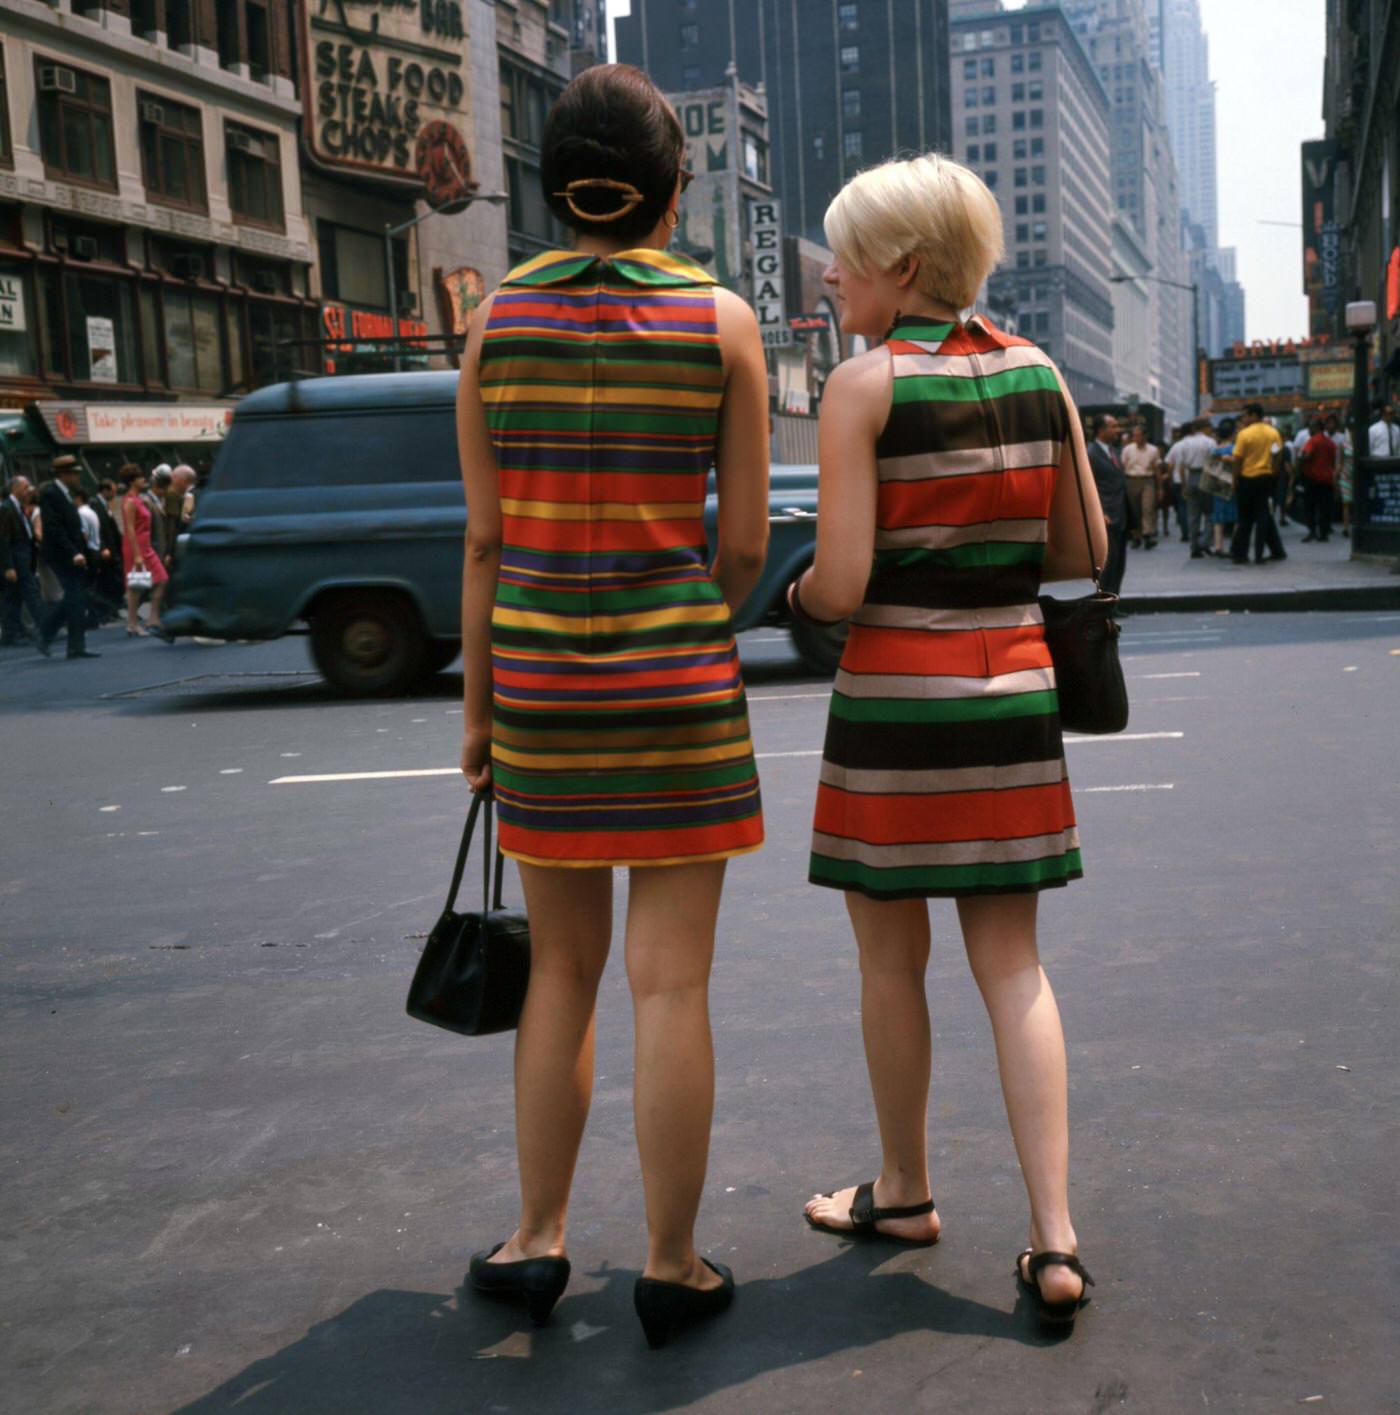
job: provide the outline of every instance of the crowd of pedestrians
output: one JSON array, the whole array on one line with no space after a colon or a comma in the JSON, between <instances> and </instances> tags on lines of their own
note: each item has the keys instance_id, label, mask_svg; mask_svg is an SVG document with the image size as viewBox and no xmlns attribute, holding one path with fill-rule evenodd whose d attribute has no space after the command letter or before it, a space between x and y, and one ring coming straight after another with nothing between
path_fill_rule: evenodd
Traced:
<instances>
[{"instance_id":1,"label":"crowd of pedestrians","mask_svg":"<svg viewBox=\"0 0 1400 1415\"><path fill-rule=\"evenodd\" d=\"M1120 594L1129 549L1150 550L1171 537L1173 519L1192 560L1210 557L1243 565L1253 564L1287 559L1279 528L1294 520L1306 530L1301 541L1327 543L1339 518L1343 538L1350 535L1353 494L1353 453L1350 435L1335 415L1312 418L1288 438L1258 404L1251 404L1236 418L1196 420L1179 427L1166 451L1151 441L1145 423L1132 423L1125 444L1123 423L1112 413L1098 414L1091 423L1089 451L1109 531L1109 556L1102 575L1103 588ZM1400 426L1388 405L1367 432L1371 457L1400 457Z\"/></svg>"},{"instance_id":2,"label":"crowd of pedestrians","mask_svg":"<svg viewBox=\"0 0 1400 1415\"><path fill-rule=\"evenodd\" d=\"M161 606L178 536L194 515L196 472L187 465L159 464L149 471L134 462L122 467L116 479L101 479L92 491L83 486L84 469L75 456L61 455L52 460L52 478L39 490L22 474L3 487L0 502L0 648L31 645L48 658L59 635L65 635L67 659L98 657L86 644L87 631L124 617L128 636L162 635ZM143 603L149 604L144 622L139 614Z\"/></svg>"}]
</instances>

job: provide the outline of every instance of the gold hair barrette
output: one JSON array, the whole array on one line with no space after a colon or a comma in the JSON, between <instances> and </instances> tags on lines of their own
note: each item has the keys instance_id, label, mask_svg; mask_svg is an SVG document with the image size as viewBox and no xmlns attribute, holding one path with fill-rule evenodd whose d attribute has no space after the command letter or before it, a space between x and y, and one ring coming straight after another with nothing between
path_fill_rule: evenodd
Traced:
<instances>
[{"instance_id":1,"label":"gold hair barrette","mask_svg":"<svg viewBox=\"0 0 1400 1415\"><path fill-rule=\"evenodd\" d=\"M592 179L580 179L569 182L564 189L553 194L556 198L564 200L575 217L583 221L602 224L620 219L645 201L643 194L632 184L612 179L596 178ZM622 206L604 215L581 210L574 197L580 190L604 189L622 193Z\"/></svg>"}]
</instances>

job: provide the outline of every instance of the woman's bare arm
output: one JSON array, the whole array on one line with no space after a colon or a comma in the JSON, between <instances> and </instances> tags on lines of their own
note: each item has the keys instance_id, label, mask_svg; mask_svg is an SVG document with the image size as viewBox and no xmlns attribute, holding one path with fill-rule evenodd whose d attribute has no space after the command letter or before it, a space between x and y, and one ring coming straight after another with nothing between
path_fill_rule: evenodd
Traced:
<instances>
[{"instance_id":1,"label":"woman's bare arm","mask_svg":"<svg viewBox=\"0 0 1400 1415\"><path fill-rule=\"evenodd\" d=\"M468 508L461 609L461 625L464 679L464 736L461 768L473 790L489 787L492 708L491 625L501 555L502 523L497 467L480 391L479 370L482 336L492 302L489 297L475 312L462 359L456 403L456 423L459 457Z\"/></svg>"},{"instance_id":2,"label":"woman's bare arm","mask_svg":"<svg viewBox=\"0 0 1400 1415\"><path fill-rule=\"evenodd\" d=\"M893 388L892 359L887 350L877 349L838 365L828 379L820 412L818 513L815 561L800 583L800 602L803 612L816 619L835 622L848 618L862 604L873 565L877 512L878 480L876 444L889 415Z\"/></svg>"},{"instance_id":3,"label":"woman's bare arm","mask_svg":"<svg viewBox=\"0 0 1400 1415\"><path fill-rule=\"evenodd\" d=\"M731 612L736 612L752 592L763 569L769 531L769 413L767 369L757 321L752 309L739 297L726 290L716 290L716 312L726 379L716 447L716 473L719 504L717 552L712 574Z\"/></svg>"},{"instance_id":4,"label":"woman's bare arm","mask_svg":"<svg viewBox=\"0 0 1400 1415\"><path fill-rule=\"evenodd\" d=\"M1089 459L1080 417L1075 403L1057 370L1070 424L1070 434L1064 444L1049 516L1046 553L1042 573L1043 582L1089 578L1106 563L1108 551L1107 527ZM1087 512L1090 541L1086 545L1084 521Z\"/></svg>"}]
</instances>

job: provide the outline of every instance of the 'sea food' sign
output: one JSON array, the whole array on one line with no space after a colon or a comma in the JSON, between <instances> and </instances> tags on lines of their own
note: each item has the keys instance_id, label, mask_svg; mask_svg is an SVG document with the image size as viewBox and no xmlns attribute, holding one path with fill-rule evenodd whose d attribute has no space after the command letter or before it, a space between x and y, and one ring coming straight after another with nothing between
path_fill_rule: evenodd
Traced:
<instances>
[{"instance_id":1,"label":"'sea food' sign","mask_svg":"<svg viewBox=\"0 0 1400 1415\"><path fill-rule=\"evenodd\" d=\"M450 127L465 138L470 129L465 0L305 0L301 7L305 28L307 140L311 156L319 164L412 185L420 185L418 142L424 129Z\"/></svg>"}]
</instances>

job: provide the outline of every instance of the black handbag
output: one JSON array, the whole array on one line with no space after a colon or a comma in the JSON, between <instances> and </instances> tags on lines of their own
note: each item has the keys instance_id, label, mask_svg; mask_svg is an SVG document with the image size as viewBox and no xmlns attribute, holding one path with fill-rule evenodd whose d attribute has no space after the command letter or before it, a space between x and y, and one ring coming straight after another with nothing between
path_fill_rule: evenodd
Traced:
<instances>
[{"instance_id":1,"label":"black handbag","mask_svg":"<svg viewBox=\"0 0 1400 1415\"><path fill-rule=\"evenodd\" d=\"M503 857L495 851L494 900L492 904L492 803L489 791L475 794L465 825L445 909L428 937L409 989L406 1011L414 1018L465 1035L478 1036L513 1029L518 1023L529 980L530 940L526 914L502 909ZM455 908L477 817L485 806L482 912L457 914Z\"/></svg>"},{"instance_id":2,"label":"black handbag","mask_svg":"<svg viewBox=\"0 0 1400 1415\"><path fill-rule=\"evenodd\" d=\"M1094 594L1073 600L1060 600L1050 596L1040 596L1045 635L1054 666L1062 727L1085 734L1109 734L1122 731L1128 723L1129 707L1126 686L1118 652L1119 624L1113 617L1119 598L1103 590L1100 583L1101 566L1093 565ZM1080 470L1076 464L1075 479L1091 561L1093 557L1092 542Z\"/></svg>"}]
</instances>

